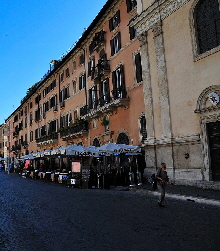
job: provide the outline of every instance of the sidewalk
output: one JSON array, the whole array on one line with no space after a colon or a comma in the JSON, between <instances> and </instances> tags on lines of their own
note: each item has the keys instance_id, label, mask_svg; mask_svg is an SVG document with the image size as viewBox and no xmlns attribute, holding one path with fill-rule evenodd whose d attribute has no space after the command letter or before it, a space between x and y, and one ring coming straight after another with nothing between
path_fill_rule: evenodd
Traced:
<instances>
[{"instance_id":1,"label":"sidewalk","mask_svg":"<svg viewBox=\"0 0 220 251\"><path fill-rule=\"evenodd\" d=\"M191 202L195 202L212 205L219 206L220 206L220 192L219 190L209 189L203 189L198 187L179 185L167 185L166 194L166 198L168 198L180 200L186 200ZM155 192L152 188L152 186L150 183L146 183L141 186L129 187L125 188L117 188L117 190L131 191L134 192L140 193L144 193L155 196L158 196L158 191L156 190Z\"/></svg>"}]
</instances>

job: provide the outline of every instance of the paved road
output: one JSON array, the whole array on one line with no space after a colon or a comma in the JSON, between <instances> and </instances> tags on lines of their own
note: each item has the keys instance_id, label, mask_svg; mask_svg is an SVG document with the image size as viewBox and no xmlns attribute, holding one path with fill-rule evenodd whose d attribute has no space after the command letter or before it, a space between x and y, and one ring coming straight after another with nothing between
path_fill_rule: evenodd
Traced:
<instances>
[{"instance_id":1,"label":"paved road","mask_svg":"<svg viewBox=\"0 0 220 251\"><path fill-rule=\"evenodd\" d=\"M220 250L220 208L218 204L205 203L201 201L189 200L179 197L167 197L167 208L157 208L157 194L147 190L129 191L107 190L92 189L88 190L77 189L38 180L24 179L16 174L7 174L1 171L0 176L1 189L0 194L0 250L27 251L45 251L82 251L146 251L150 250L181 251Z\"/></svg>"}]
</instances>

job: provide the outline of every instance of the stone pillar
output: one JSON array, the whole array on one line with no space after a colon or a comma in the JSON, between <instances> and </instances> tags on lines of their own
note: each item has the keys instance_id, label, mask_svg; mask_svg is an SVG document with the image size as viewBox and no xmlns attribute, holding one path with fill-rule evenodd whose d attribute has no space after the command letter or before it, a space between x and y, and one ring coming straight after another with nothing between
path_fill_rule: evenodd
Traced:
<instances>
[{"instance_id":1,"label":"stone pillar","mask_svg":"<svg viewBox=\"0 0 220 251\"><path fill-rule=\"evenodd\" d=\"M148 49L147 36L147 31L145 31L138 36L138 38L140 42L140 49L142 65L143 88L144 97L145 111L147 138L145 142L145 151L146 165L149 170L148 174L149 173L151 173L155 172L155 168L157 165L156 161L155 142L154 118L153 109L152 91L151 84L150 66ZM151 169L154 168L153 170Z\"/></svg>"},{"instance_id":2,"label":"stone pillar","mask_svg":"<svg viewBox=\"0 0 220 251\"><path fill-rule=\"evenodd\" d=\"M156 54L157 69L158 75L158 82L160 95L161 117L162 129L163 137L168 139L168 141L171 140L172 135L171 130L170 106L169 103L169 94L167 77L166 64L164 46L162 29L162 25L161 21L159 21L153 25L152 29L154 37L155 50Z\"/></svg>"},{"instance_id":3,"label":"stone pillar","mask_svg":"<svg viewBox=\"0 0 220 251\"><path fill-rule=\"evenodd\" d=\"M156 56L157 67L158 81L159 93L159 97L161 112L161 122L162 132L161 139L158 139L158 142L156 152L156 156L159 162L165 162L168 168L167 169L168 175L171 180L175 180L175 169L173 149L172 131L171 126L170 106L169 101L169 90L168 86L167 73L165 55L163 36L162 27L162 22L158 21L153 25L152 29L154 37L155 52Z\"/></svg>"},{"instance_id":4,"label":"stone pillar","mask_svg":"<svg viewBox=\"0 0 220 251\"><path fill-rule=\"evenodd\" d=\"M151 83L150 68L147 39L147 32L144 32L138 36L138 38L140 42L140 49L142 65L143 88L144 98L145 110L145 114L147 126L147 138L151 139L153 138L154 139L155 138L154 125L153 111L152 92Z\"/></svg>"}]
</instances>

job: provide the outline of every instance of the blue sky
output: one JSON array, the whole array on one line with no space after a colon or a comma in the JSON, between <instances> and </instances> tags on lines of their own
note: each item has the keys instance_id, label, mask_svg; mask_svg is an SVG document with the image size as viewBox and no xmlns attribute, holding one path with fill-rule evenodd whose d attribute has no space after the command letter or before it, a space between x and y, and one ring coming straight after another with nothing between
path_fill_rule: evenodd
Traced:
<instances>
[{"instance_id":1,"label":"blue sky","mask_svg":"<svg viewBox=\"0 0 220 251\"><path fill-rule=\"evenodd\" d=\"M49 62L54 59L59 59L81 36L84 29L88 27L106 2L106 0L94 0L96 1L86 0L82 1L76 0L61 0L57 1L53 0L1 0L0 15L0 98L0 124L2 124L20 104L21 99L26 95L27 89L31 87L34 83L38 82L49 69Z\"/></svg>"}]
</instances>

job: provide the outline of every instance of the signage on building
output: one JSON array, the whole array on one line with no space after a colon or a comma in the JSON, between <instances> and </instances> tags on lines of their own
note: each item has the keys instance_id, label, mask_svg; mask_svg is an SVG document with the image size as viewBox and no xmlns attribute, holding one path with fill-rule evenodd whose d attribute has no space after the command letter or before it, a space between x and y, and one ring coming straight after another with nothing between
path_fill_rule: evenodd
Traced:
<instances>
[{"instance_id":1,"label":"signage on building","mask_svg":"<svg viewBox=\"0 0 220 251\"><path fill-rule=\"evenodd\" d=\"M208 95L209 101L210 101L212 105L217 105L219 102L219 95L216 93L213 92Z\"/></svg>"}]
</instances>

